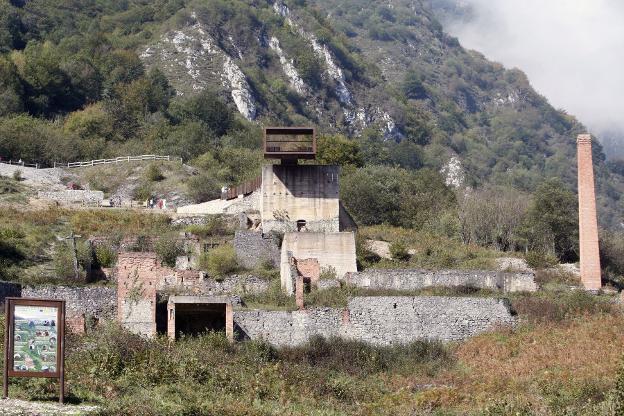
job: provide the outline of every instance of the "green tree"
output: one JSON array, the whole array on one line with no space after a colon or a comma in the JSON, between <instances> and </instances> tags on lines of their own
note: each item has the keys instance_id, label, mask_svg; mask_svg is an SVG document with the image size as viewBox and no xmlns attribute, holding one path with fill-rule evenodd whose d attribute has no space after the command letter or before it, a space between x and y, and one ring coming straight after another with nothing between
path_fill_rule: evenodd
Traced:
<instances>
[{"instance_id":1,"label":"green tree","mask_svg":"<svg viewBox=\"0 0 624 416\"><path fill-rule=\"evenodd\" d=\"M191 97L173 101L170 110L171 114L178 123L184 120L200 122L205 124L216 136L220 136L226 133L232 126L234 121L234 117L232 112L222 100L213 91L205 90L200 93Z\"/></svg>"},{"instance_id":2,"label":"green tree","mask_svg":"<svg viewBox=\"0 0 624 416\"><path fill-rule=\"evenodd\" d=\"M422 75L415 70L411 70L406 73L402 83L401 88L405 96L409 99L423 99L427 97L427 92L422 82Z\"/></svg>"},{"instance_id":3,"label":"green tree","mask_svg":"<svg viewBox=\"0 0 624 416\"><path fill-rule=\"evenodd\" d=\"M536 251L543 251L556 254L561 261L569 262L578 260L578 215L577 198L575 194L569 190L559 178L552 178L543 182L534 192L532 201L522 226L520 234L525 238L528 249Z\"/></svg>"},{"instance_id":4,"label":"green tree","mask_svg":"<svg viewBox=\"0 0 624 416\"><path fill-rule=\"evenodd\" d=\"M363 160L360 149L361 144L342 135L338 134L329 136L321 136L318 138L317 159L320 163L330 165L338 165L343 166L350 165L358 167L363 166Z\"/></svg>"}]
</instances>

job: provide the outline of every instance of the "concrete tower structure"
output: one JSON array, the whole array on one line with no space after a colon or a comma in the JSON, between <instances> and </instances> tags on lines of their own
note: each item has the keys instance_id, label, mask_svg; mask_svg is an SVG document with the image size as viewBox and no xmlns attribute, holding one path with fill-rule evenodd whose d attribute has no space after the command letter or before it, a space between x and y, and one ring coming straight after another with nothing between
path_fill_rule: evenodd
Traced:
<instances>
[{"instance_id":1,"label":"concrete tower structure","mask_svg":"<svg viewBox=\"0 0 624 416\"><path fill-rule=\"evenodd\" d=\"M601 275L596 205L592 153L592 142L591 135L587 134L580 134L577 139L578 171L579 228L580 264L581 281L586 290L599 290L601 287Z\"/></svg>"}]
</instances>

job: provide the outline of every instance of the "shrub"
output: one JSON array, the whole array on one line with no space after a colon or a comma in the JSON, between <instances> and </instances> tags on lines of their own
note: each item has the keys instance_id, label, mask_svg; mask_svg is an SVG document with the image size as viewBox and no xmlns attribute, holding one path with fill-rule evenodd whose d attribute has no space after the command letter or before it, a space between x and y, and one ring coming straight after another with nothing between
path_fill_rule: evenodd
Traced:
<instances>
[{"instance_id":1,"label":"shrub","mask_svg":"<svg viewBox=\"0 0 624 416\"><path fill-rule=\"evenodd\" d=\"M95 249L95 257L97 264L101 267L112 267L116 263L117 257L117 252L109 245L98 245Z\"/></svg>"},{"instance_id":2,"label":"shrub","mask_svg":"<svg viewBox=\"0 0 624 416\"><path fill-rule=\"evenodd\" d=\"M133 191L133 199L137 201L144 201L148 200L152 197L153 193L151 185L148 183L142 183L137 186Z\"/></svg>"},{"instance_id":3,"label":"shrub","mask_svg":"<svg viewBox=\"0 0 624 416\"><path fill-rule=\"evenodd\" d=\"M333 266L329 265L330 266L323 267L321 268L320 273L320 279L334 280L337 279L337 274L336 270Z\"/></svg>"},{"instance_id":4,"label":"shrub","mask_svg":"<svg viewBox=\"0 0 624 416\"><path fill-rule=\"evenodd\" d=\"M535 251L530 251L525 254L525 259L528 265L532 268L545 268L554 266L558 264L558 259L553 254Z\"/></svg>"},{"instance_id":5,"label":"shrub","mask_svg":"<svg viewBox=\"0 0 624 416\"><path fill-rule=\"evenodd\" d=\"M189 195L195 202L199 203L218 198L220 197L221 193L220 189L221 185L214 176L206 174L200 174L189 179L187 183L187 191Z\"/></svg>"},{"instance_id":6,"label":"shrub","mask_svg":"<svg viewBox=\"0 0 624 416\"><path fill-rule=\"evenodd\" d=\"M406 247L403 243L397 241L392 243L389 248L391 256L394 260L403 261L409 261L410 255Z\"/></svg>"},{"instance_id":7,"label":"shrub","mask_svg":"<svg viewBox=\"0 0 624 416\"><path fill-rule=\"evenodd\" d=\"M147 180L153 182L157 182L162 180L165 178L162 173L158 165L154 163L153 163L148 166L148 167L145 173L145 176Z\"/></svg>"},{"instance_id":8,"label":"shrub","mask_svg":"<svg viewBox=\"0 0 624 416\"><path fill-rule=\"evenodd\" d=\"M198 225L197 224L189 225L184 230L195 235L199 237L204 238L211 236L217 236L226 235L229 233L231 233L224 218L218 215L207 216L207 223Z\"/></svg>"},{"instance_id":9,"label":"shrub","mask_svg":"<svg viewBox=\"0 0 624 416\"><path fill-rule=\"evenodd\" d=\"M526 318L531 322L559 322L567 319L586 314L614 313L616 309L612 303L608 300L588 293L582 290L577 290L570 292L563 292L559 293L551 292L546 293L529 295L525 294L519 296L512 300L512 309L519 315Z\"/></svg>"},{"instance_id":10,"label":"shrub","mask_svg":"<svg viewBox=\"0 0 624 416\"><path fill-rule=\"evenodd\" d=\"M154 248L161 262L166 265L170 267L175 267L176 262L176 258L184 252L176 239L169 237L161 237L156 243Z\"/></svg>"},{"instance_id":11,"label":"shrub","mask_svg":"<svg viewBox=\"0 0 624 416\"><path fill-rule=\"evenodd\" d=\"M208 252L201 255L199 261L200 268L208 272L211 276L218 277L223 277L230 273L235 272L238 268L238 264L234 248L229 243L215 248Z\"/></svg>"},{"instance_id":12,"label":"shrub","mask_svg":"<svg viewBox=\"0 0 624 416\"><path fill-rule=\"evenodd\" d=\"M16 169L13 173L12 176L13 180L17 181L21 181L23 179L22 172L20 169Z\"/></svg>"}]
</instances>

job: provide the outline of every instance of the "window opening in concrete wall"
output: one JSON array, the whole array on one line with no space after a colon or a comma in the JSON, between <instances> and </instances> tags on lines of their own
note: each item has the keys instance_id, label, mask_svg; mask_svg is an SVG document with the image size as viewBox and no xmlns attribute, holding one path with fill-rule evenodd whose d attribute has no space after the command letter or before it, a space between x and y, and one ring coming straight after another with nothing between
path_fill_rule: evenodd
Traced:
<instances>
[{"instance_id":1,"label":"window opening in concrete wall","mask_svg":"<svg viewBox=\"0 0 624 416\"><path fill-rule=\"evenodd\" d=\"M306 220L303 220L301 219L296 221L297 229L297 231L305 231L306 229Z\"/></svg>"},{"instance_id":2,"label":"window opening in concrete wall","mask_svg":"<svg viewBox=\"0 0 624 416\"><path fill-rule=\"evenodd\" d=\"M183 334L187 336L196 336L209 331L225 331L226 327L226 303L187 303L179 303L175 305L175 337L178 338Z\"/></svg>"}]
</instances>

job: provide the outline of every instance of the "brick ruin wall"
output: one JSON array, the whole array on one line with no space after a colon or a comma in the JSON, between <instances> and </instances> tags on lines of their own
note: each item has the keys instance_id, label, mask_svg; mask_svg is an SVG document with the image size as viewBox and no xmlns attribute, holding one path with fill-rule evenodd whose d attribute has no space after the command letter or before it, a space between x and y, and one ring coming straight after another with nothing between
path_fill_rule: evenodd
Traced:
<instances>
[{"instance_id":1,"label":"brick ruin wall","mask_svg":"<svg viewBox=\"0 0 624 416\"><path fill-rule=\"evenodd\" d=\"M509 326L514 324L508 301L503 299L456 297L357 297L350 300L346 309L318 308L292 312L286 311L234 311L235 330L241 338L262 339L278 347L290 347L300 345L308 341L312 336L335 337L362 341L378 345L403 344L422 339L446 341L458 341L499 326Z\"/></svg>"},{"instance_id":2,"label":"brick ruin wall","mask_svg":"<svg viewBox=\"0 0 624 416\"><path fill-rule=\"evenodd\" d=\"M156 334L156 309L158 292L184 293L190 295L216 295L254 293L266 291L270 285L268 281L252 276L231 276L219 281L205 278L203 273L191 270L177 270L161 265L155 253L128 252L119 254L117 269L117 305L118 319L124 327L136 333L149 336Z\"/></svg>"},{"instance_id":3,"label":"brick ruin wall","mask_svg":"<svg viewBox=\"0 0 624 416\"><path fill-rule=\"evenodd\" d=\"M270 261L274 267L279 267L280 255L279 243L276 237L270 234L263 234L260 232L243 230L239 230L235 232L233 244L240 265L249 269L253 269L261 265L265 261Z\"/></svg>"},{"instance_id":4,"label":"brick ruin wall","mask_svg":"<svg viewBox=\"0 0 624 416\"><path fill-rule=\"evenodd\" d=\"M449 270L432 271L417 269L376 269L346 274L344 281L357 287L378 290L416 290L435 286L458 287L472 287L484 289L499 290L506 292L537 291L534 272L513 272Z\"/></svg>"},{"instance_id":5,"label":"brick ruin wall","mask_svg":"<svg viewBox=\"0 0 624 416\"><path fill-rule=\"evenodd\" d=\"M87 317L93 317L99 320L111 320L115 318L117 310L116 299L116 288L112 287L78 287L56 286L42 286L32 287L29 286L22 288L21 296L25 298L57 299L66 301L66 314L68 318L75 318L84 315Z\"/></svg>"}]
</instances>

